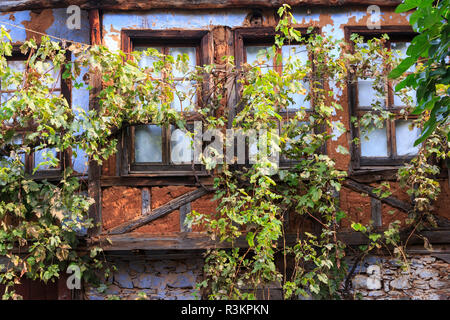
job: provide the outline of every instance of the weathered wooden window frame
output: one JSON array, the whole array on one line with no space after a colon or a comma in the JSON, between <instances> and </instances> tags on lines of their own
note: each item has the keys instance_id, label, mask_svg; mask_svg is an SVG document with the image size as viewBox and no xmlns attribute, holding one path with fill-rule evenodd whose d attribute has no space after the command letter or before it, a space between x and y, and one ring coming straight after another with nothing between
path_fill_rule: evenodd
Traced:
<instances>
[{"instance_id":1,"label":"weathered wooden window frame","mask_svg":"<svg viewBox=\"0 0 450 320\"><path fill-rule=\"evenodd\" d=\"M168 47L184 47L182 46L196 47L197 61L197 65L211 64L213 55L211 33L207 30L150 30L146 29L134 30L128 30L126 29L121 32L122 51L128 54L132 52L136 46L162 47L164 54L168 54ZM121 176L175 176L208 175L202 164L170 164L170 126L162 127L162 162L158 163L134 163L134 136L135 126L127 126L122 129L121 142L119 147ZM192 125L193 121L202 119L197 112L185 112L188 127ZM202 92L197 95L197 104L201 105L204 98L203 95L208 88L208 80L202 86Z\"/></svg>"},{"instance_id":2,"label":"weathered wooden window frame","mask_svg":"<svg viewBox=\"0 0 450 320\"><path fill-rule=\"evenodd\" d=\"M394 106L394 93L393 80L388 80L385 85L386 87L385 110L395 114L394 119L385 121L388 153L388 157L361 157L361 144L351 143L352 168L355 170L385 167L397 167L412 159L415 156L398 156L396 153L396 141L395 122L404 118L400 113L402 106ZM380 29L371 30L366 27L345 26L345 37L347 42L351 44L351 35L355 33L366 38L380 37L384 34L388 34L389 38L386 44L389 49L392 42L411 41L415 34L410 26L384 26ZM362 108L358 107L358 85L356 79L348 86L349 109L350 117L359 117L363 114L371 110L370 108ZM360 139L360 132L358 127L351 123L351 131L352 137ZM408 115L408 119L415 119L418 117L413 115ZM354 51L354 45L350 49Z\"/></svg>"},{"instance_id":3,"label":"weathered wooden window frame","mask_svg":"<svg viewBox=\"0 0 450 320\"><path fill-rule=\"evenodd\" d=\"M57 151L56 158L60 159L60 166L57 168L37 170L33 175L33 171L35 167L35 153L24 154L24 165L25 173L29 174L34 179L61 179L63 168L72 167L72 151L69 149L62 153ZM72 87L70 79L63 79L62 76L64 72L64 67L62 67L60 73L60 87L59 89L61 93L67 101L70 106L71 104L71 87ZM21 45L17 44L13 45L12 56L8 57L8 61L27 61L28 57L21 53L20 46ZM35 130L36 128L35 124L30 124L28 128L17 128L17 136L21 136L22 142L26 133ZM66 57L67 61L71 61L71 53L68 49L66 52ZM14 92L14 90L1 90L1 82L0 85L0 93L7 92ZM80 175L83 173L78 173L74 172L74 175Z\"/></svg>"},{"instance_id":4,"label":"weathered wooden window frame","mask_svg":"<svg viewBox=\"0 0 450 320\"><path fill-rule=\"evenodd\" d=\"M259 45L273 45L275 40L276 32L274 27L248 27L244 28L238 28L234 29L235 57L236 65L240 70L242 64L246 62L246 52L245 48L248 43ZM279 163L279 169L288 168L296 165L301 161L295 160L288 160L280 154ZM294 117L295 111L284 110L279 112L283 119L282 122L278 124L278 130L281 130L283 123ZM240 101L240 93L243 87L241 83L236 83L236 101ZM304 111L309 116L314 114L314 101L313 97L310 101L310 109ZM230 114L234 116L244 107L240 105L237 105L235 110L231 110ZM280 73L282 70L282 66L273 61L274 65L274 70ZM302 28L296 28L302 35L306 35L308 32L308 28L300 27ZM249 154L248 145L246 142L246 165L248 165ZM320 29L315 27L309 34L316 34L320 33ZM326 146L324 145L319 150L320 153L326 153ZM313 54L309 52L308 57L310 61L313 61ZM298 42L292 42L285 45L292 45L299 44ZM311 89L313 79L308 79ZM281 53L281 49L278 49L278 53ZM304 122L308 121L306 118Z\"/></svg>"}]
</instances>

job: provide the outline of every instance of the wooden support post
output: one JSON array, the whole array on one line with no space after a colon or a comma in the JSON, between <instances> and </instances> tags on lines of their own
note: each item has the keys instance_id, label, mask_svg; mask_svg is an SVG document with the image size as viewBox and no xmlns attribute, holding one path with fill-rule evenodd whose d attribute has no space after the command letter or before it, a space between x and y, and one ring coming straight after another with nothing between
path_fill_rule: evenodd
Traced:
<instances>
[{"instance_id":1,"label":"wooden support post","mask_svg":"<svg viewBox=\"0 0 450 320\"><path fill-rule=\"evenodd\" d=\"M190 202L180 207L179 211L180 213L180 231L183 232L190 232L192 231L191 227L186 226L185 223L186 217L191 211L191 204Z\"/></svg>"},{"instance_id":2,"label":"wooden support post","mask_svg":"<svg viewBox=\"0 0 450 320\"><path fill-rule=\"evenodd\" d=\"M151 213L151 193L149 188L142 188L142 215L147 215Z\"/></svg>"},{"instance_id":3,"label":"wooden support post","mask_svg":"<svg viewBox=\"0 0 450 320\"><path fill-rule=\"evenodd\" d=\"M101 231L101 197L100 174L100 168L96 161L91 160L89 161L88 182L88 192L90 197L94 199L94 203L89 210L89 217L93 220L94 226L88 232L89 236L98 235ZM89 14L90 32L91 44L96 45L101 44L101 40L100 17L99 10L90 10ZM98 109L97 95L101 91L102 87L101 74L91 74L90 84L92 88L89 94L89 109Z\"/></svg>"}]
</instances>

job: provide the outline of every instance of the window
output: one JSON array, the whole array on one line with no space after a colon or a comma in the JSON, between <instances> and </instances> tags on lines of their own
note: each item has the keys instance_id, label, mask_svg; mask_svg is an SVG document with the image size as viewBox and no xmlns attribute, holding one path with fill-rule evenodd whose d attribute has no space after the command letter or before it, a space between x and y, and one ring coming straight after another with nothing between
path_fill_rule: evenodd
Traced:
<instances>
[{"instance_id":1,"label":"window","mask_svg":"<svg viewBox=\"0 0 450 320\"><path fill-rule=\"evenodd\" d=\"M235 41L236 45L235 49L236 63L239 66L245 63L253 64L260 59L267 60L261 57L261 52L267 51L268 53L272 53L275 36L275 32L273 28L240 28L235 30ZM312 60L312 56L307 51L306 43L291 43L285 45L276 52L281 55L281 60L274 57L273 61L260 61L261 68L261 72L264 73L271 69L277 72L281 73L285 64L289 61L298 63L304 66L307 64L308 60ZM298 84L294 84L305 88L305 94L300 93L290 94L292 101L285 110L280 110L279 113L283 118L278 127L280 131L288 120L289 121L295 113L301 109L306 111L306 119L297 123L300 128L305 126L305 124L313 114L313 101L307 100L307 93L310 89L311 84L311 80L306 77ZM291 159L285 154L281 154L279 160L279 167L288 167L296 164L298 161ZM257 152L257 147L255 143L251 143L248 148L248 153L254 156ZM303 139L306 133L301 129L299 135L294 139ZM306 29L297 29L304 34L306 34ZM238 93L243 88L238 86ZM285 149L290 147L288 142ZM321 147L320 152L325 151Z\"/></svg>"},{"instance_id":2,"label":"window","mask_svg":"<svg viewBox=\"0 0 450 320\"><path fill-rule=\"evenodd\" d=\"M61 165L70 166L71 151L64 154L58 153L54 147L37 149L31 154L22 154L21 157L26 172L30 174L36 169L35 177L59 177L62 168ZM68 84L62 80L63 70L54 69L51 61L45 61L42 66L44 70L49 70L49 77L45 79L47 85L51 90L52 94L56 95L63 94L70 104L71 93ZM18 47L14 47L13 53L12 57L8 57L7 65L15 72L24 73L27 67L27 56L21 54ZM11 84L6 87L2 87L0 82L0 103L3 104L10 102L14 102L17 98L15 94L17 88L17 84ZM17 128L17 133L10 143L18 145L22 144L26 133L32 131L34 124L31 123L27 128ZM58 167L51 167L48 162L52 158L56 158L60 160ZM11 118L11 125L16 125ZM66 56L70 58L70 52Z\"/></svg>"},{"instance_id":3,"label":"window","mask_svg":"<svg viewBox=\"0 0 450 320\"><path fill-rule=\"evenodd\" d=\"M383 109L388 111L394 115L394 119L386 121L383 128L376 128L374 125L369 132L363 132L358 127L353 126L354 137L358 137L360 141L359 145L353 146L353 161L356 168L363 166L383 166L400 165L412 158L419 151L419 146L414 147L414 142L420 135L420 130L413 126L413 122L414 116L410 115L406 121L400 110L406 107L399 97L395 92L395 82L386 78L383 83L384 87L385 95L381 96L373 87L374 79L357 79L356 83L352 84L350 90L352 114L359 119L366 113L372 110L370 105L377 104ZM394 55L400 57L406 56L406 51L414 35L409 28L405 29L400 27L392 28L387 28L386 30L382 29L376 32L358 29L354 30L350 28L347 31L347 39L351 38L349 34L356 33L363 35L365 40L375 37L380 37L387 32L389 39L385 44L386 48L392 50ZM415 96L415 92L408 93L414 104ZM412 68L407 72L413 72Z\"/></svg>"},{"instance_id":4,"label":"window","mask_svg":"<svg viewBox=\"0 0 450 320\"><path fill-rule=\"evenodd\" d=\"M235 30L235 34L236 48L235 47L236 64L239 66L245 63L252 64L261 59L260 52L264 50L270 52L273 50L275 32L273 28L243 28ZM283 46L277 53L283 58L279 61L275 58L271 61L267 61L260 67L263 73L270 69L274 70L281 73L283 69L283 65L290 59L297 61L304 66L311 57L307 51L306 45L302 43L291 43ZM293 101L287 108L287 110L280 110L280 114L287 116L290 110L292 113L301 109L308 111L312 111L312 105L311 101L306 100L306 94L297 93L290 96ZM307 91L309 91L310 85L310 80L306 78L301 81L301 86ZM299 29L302 33L306 33L306 29Z\"/></svg>"},{"instance_id":5,"label":"window","mask_svg":"<svg viewBox=\"0 0 450 320\"><path fill-rule=\"evenodd\" d=\"M192 174L193 168L197 171L202 171L202 166L197 164L193 165L194 157L192 136L186 131L178 128L174 125L162 126L150 123L143 123L138 125L130 126L123 131L123 151L126 155L122 157L122 175L139 174L158 174L167 175ZM189 58L189 66L192 71L198 65L211 63L210 44L210 34L206 31L166 31L144 30L122 30L122 36L123 50L128 53L134 51L144 51L151 47L166 55L170 55L176 57L180 54L186 54ZM194 111L185 107L201 103L201 92L196 92L196 83L183 78L185 74L173 69L173 78L177 91L184 93L184 97L175 97L171 107L176 111L186 113L188 117L187 130L193 134L193 120L199 119ZM149 57L144 56L140 62L141 67L153 66L153 60ZM169 75L158 74L154 76L163 79Z\"/></svg>"}]
</instances>

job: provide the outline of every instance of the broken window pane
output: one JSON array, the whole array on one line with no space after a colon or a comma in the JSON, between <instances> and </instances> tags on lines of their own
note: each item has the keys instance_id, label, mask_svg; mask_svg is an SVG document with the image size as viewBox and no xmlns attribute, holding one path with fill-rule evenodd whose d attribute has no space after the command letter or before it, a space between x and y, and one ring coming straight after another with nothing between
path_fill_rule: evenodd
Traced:
<instances>
[{"instance_id":1,"label":"broken window pane","mask_svg":"<svg viewBox=\"0 0 450 320\"><path fill-rule=\"evenodd\" d=\"M151 163L162 162L162 127L155 125L140 125L135 127L135 162L140 163L150 162Z\"/></svg>"},{"instance_id":2,"label":"broken window pane","mask_svg":"<svg viewBox=\"0 0 450 320\"><path fill-rule=\"evenodd\" d=\"M171 162L175 164L192 163L193 159L192 139L190 135L184 130L171 126L171 142L170 146L171 158Z\"/></svg>"},{"instance_id":3,"label":"broken window pane","mask_svg":"<svg viewBox=\"0 0 450 320\"><path fill-rule=\"evenodd\" d=\"M397 155L400 156L412 156L417 154L420 148L420 145L414 147L414 143L419 137L421 132L420 129L414 126L411 130L409 127L413 122L410 120L397 120L395 129L396 133L396 137Z\"/></svg>"},{"instance_id":4,"label":"broken window pane","mask_svg":"<svg viewBox=\"0 0 450 320\"><path fill-rule=\"evenodd\" d=\"M376 102L380 102L382 107L386 106L385 105L385 98L378 95L376 90L373 87L374 79L358 79L358 106L361 107L369 107Z\"/></svg>"},{"instance_id":5,"label":"broken window pane","mask_svg":"<svg viewBox=\"0 0 450 320\"><path fill-rule=\"evenodd\" d=\"M387 157L388 155L387 136L386 127L380 129L376 128L368 134L367 132L362 134L360 139L361 149L361 157Z\"/></svg>"}]
</instances>

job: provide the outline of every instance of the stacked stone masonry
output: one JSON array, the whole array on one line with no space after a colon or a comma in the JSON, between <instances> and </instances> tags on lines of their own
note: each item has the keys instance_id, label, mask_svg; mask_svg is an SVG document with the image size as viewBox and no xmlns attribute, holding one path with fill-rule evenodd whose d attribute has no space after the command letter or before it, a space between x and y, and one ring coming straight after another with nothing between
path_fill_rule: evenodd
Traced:
<instances>
[{"instance_id":1,"label":"stacked stone masonry","mask_svg":"<svg viewBox=\"0 0 450 320\"><path fill-rule=\"evenodd\" d=\"M409 269L402 268L403 264L395 258L378 256L369 256L357 264L352 281L351 293L355 299L372 300L450 300L450 263L429 255L416 255L409 258ZM117 267L117 271L105 282L102 290L93 287L85 288L85 298L92 300L120 299L125 300L134 300L144 297L153 300L192 300L200 298L199 292L195 289L196 285L202 278L203 261L199 256L191 259L176 259L154 260L144 257L135 258L121 257L110 262ZM278 294L272 294L270 299L282 299L281 290ZM347 262L350 270L353 265L354 258L348 257Z\"/></svg>"},{"instance_id":2,"label":"stacked stone masonry","mask_svg":"<svg viewBox=\"0 0 450 320\"><path fill-rule=\"evenodd\" d=\"M367 257L364 261L359 263L355 270L355 275L352 282L352 292L356 298L367 300L450 300L450 264L444 260L428 255L418 256L410 257L409 264L409 268L402 268L402 264L398 259L374 256ZM349 261L350 267L352 266L351 260Z\"/></svg>"},{"instance_id":3,"label":"stacked stone masonry","mask_svg":"<svg viewBox=\"0 0 450 320\"><path fill-rule=\"evenodd\" d=\"M201 278L203 262L200 258L184 259L175 259L153 260L143 257L136 258L123 257L112 260L111 262L117 269L112 276L105 281L104 285L99 288L91 287L86 288L85 293L85 298L91 300L105 300L109 299L134 300L144 297L151 300L192 300L196 299L196 284Z\"/></svg>"}]
</instances>

